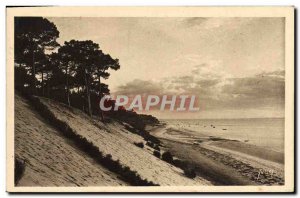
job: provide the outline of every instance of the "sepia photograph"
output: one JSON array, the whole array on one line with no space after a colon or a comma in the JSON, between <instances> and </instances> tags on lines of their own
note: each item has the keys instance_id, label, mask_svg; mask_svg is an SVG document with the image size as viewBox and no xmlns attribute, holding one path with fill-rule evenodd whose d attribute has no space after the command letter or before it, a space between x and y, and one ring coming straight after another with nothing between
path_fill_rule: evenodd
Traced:
<instances>
[{"instance_id":1,"label":"sepia photograph","mask_svg":"<svg viewBox=\"0 0 300 198\"><path fill-rule=\"evenodd\" d=\"M11 7L6 9L7 15L7 185L8 192L294 192L294 7L30 7Z\"/></svg>"}]
</instances>

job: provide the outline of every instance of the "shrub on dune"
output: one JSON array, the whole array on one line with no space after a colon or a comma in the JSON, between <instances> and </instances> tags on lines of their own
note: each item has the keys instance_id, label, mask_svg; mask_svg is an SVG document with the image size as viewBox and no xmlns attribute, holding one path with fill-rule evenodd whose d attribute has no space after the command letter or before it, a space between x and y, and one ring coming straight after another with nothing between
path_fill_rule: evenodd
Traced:
<instances>
[{"instance_id":1,"label":"shrub on dune","mask_svg":"<svg viewBox=\"0 0 300 198\"><path fill-rule=\"evenodd\" d=\"M153 148L158 151L160 151L160 149L158 145L156 143L156 146L155 144Z\"/></svg>"},{"instance_id":2,"label":"shrub on dune","mask_svg":"<svg viewBox=\"0 0 300 198\"><path fill-rule=\"evenodd\" d=\"M17 185L19 181L22 177L25 171L25 165L26 165L24 160L20 159L17 157L15 157L15 170L14 168L15 176L15 185Z\"/></svg>"},{"instance_id":3,"label":"shrub on dune","mask_svg":"<svg viewBox=\"0 0 300 198\"><path fill-rule=\"evenodd\" d=\"M144 148L144 146L143 142L139 142L139 143L134 142L134 145L140 148Z\"/></svg>"},{"instance_id":4,"label":"shrub on dune","mask_svg":"<svg viewBox=\"0 0 300 198\"><path fill-rule=\"evenodd\" d=\"M177 167L182 168L184 167L184 162L178 159L174 159L173 161L173 165Z\"/></svg>"},{"instance_id":5,"label":"shrub on dune","mask_svg":"<svg viewBox=\"0 0 300 198\"><path fill-rule=\"evenodd\" d=\"M163 160L171 164L173 163L173 158L172 154L168 151L166 153L165 151L162 155L162 160Z\"/></svg>"},{"instance_id":6,"label":"shrub on dune","mask_svg":"<svg viewBox=\"0 0 300 198\"><path fill-rule=\"evenodd\" d=\"M153 155L158 158L162 157L161 156L160 152L156 150L154 150Z\"/></svg>"},{"instance_id":7,"label":"shrub on dune","mask_svg":"<svg viewBox=\"0 0 300 198\"><path fill-rule=\"evenodd\" d=\"M184 169L184 173L187 177L191 178L195 178L196 176L196 172L194 167L186 167L188 168Z\"/></svg>"},{"instance_id":8,"label":"shrub on dune","mask_svg":"<svg viewBox=\"0 0 300 198\"><path fill-rule=\"evenodd\" d=\"M146 145L158 151L160 151L159 145L154 143L150 141L147 141Z\"/></svg>"},{"instance_id":9,"label":"shrub on dune","mask_svg":"<svg viewBox=\"0 0 300 198\"><path fill-rule=\"evenodd\" d=\"M147 140L146 145L152 148L154 147L154 143L150 141L148 141Z\"/></svg>"}]
</instances>

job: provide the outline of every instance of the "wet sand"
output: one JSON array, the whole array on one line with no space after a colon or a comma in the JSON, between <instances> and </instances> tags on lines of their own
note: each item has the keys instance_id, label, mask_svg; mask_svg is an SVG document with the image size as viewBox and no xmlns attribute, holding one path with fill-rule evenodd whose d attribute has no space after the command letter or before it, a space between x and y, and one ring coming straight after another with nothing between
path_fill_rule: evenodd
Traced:
<instances>
[{"instance_id":1,"label":"wet sand","mask_svg":"<svg viewBox=\"0 0 300 198\"><path fill-rule=\"evenodd\" d=\"M184 160L196 167L197 173L198 175L211 181L215 185L284 185L284 157L283 153L277 152L243 142L211 136L188 130L171 128L167 126L160 126L149 128L152 134L160 139L165 150L169 150L176 157L182 160Z\"/></svg>"}]
</instances>

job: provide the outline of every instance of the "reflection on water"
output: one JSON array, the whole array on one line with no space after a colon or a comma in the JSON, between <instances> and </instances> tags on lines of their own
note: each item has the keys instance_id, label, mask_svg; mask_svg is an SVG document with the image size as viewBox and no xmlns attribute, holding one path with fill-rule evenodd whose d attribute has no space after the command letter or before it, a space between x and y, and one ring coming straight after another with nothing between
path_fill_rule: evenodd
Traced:
<instances>
[{"instance_id":1,"label":"reflection on water","mask_svg":"<svg viewBox=\"0 0 300 198\"><path fill-rule=\"evenodd\" d=\"M252 118L250 119L212 119L190 120L164 120L170 127L180 129L186 129L194 131L205 134L205 135L214 136L230 139L234 139L270 149L282 152L284 151L284 118Z\"/></svg>"}]
</instances>

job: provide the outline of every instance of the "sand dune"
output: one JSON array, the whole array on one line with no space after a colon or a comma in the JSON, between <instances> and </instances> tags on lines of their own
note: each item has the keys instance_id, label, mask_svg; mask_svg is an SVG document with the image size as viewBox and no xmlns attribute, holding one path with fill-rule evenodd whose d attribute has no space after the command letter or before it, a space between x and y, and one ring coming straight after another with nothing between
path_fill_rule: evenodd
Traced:
<instances>
[{"instance_id":1,"label":"sand dune","mask_svg":"<svg viewBox=\"0 0 300 198\"><path fill-rule=\"evenodd\" d=\"M41 117L38 114L28 103L28 101L16 94L15 99L15 155L20 159L25 161L25 172L18 184L18 186L111 186L128 185L116 177L118 176L105 168L98 164L91 158L87 156L82 152L70 141L64 137Z\"/></svg>"},{"instance_id":2,"label":"sand dune","mask_svg":"<svg viewBox=\"0 0 300 198\"><path fill-rule=\"evenodd\" d=\"M55 115L59 119L67 123L78 134L84 137L98 147L103 154L110 154L114 160L119 160L120 163L126 166L129 166L131 170L136 171L142 178L159 185L164 185L168 186L173 185L208 185L211 183L202 178L198 177L191 179L185 176L184 175L182 170L159 159L154 156L149 148L142 149L134 145L134 142L145 142L142 137L127 131L123 125L117 122L113 122L108 124L103 124L103 123L92 119L79 110L71 108L48 99L41 98L42 103L48 107Z\"/></svg>"}]
</instances>

